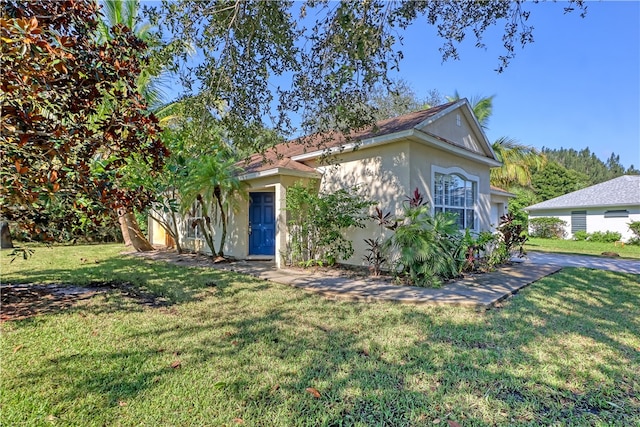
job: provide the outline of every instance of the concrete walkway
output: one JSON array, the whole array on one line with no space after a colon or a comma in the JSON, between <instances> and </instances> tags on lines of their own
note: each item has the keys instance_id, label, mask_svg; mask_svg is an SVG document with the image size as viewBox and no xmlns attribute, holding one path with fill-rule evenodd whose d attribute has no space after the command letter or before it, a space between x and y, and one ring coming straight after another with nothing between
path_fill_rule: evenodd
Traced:
<instances>
[{"instance_id":1,"label":"concrete walkway","mask_svg":"<svg viewBox=\"0 0 640 427\"><path fill-rule=\"evenodd\" d=\"M142 257L187 265L233 271L277 283L293 286L331 298L368 301L389 301L408 304L463 305L467 306L488 307L506 298L528 285L560 270L562 266L517 263L490 273L469 275L463 279L452 282L438 289L396 285L382 279L373 277L354 277L353 275L290 269L277 269L272 261L239 261L215 264L207 257L192 254L178 255L173 252L157 251L145 253L130 253Z\"/></svg>"},{"instance_id":2,"label":"concrete walkway","mask_svg":"<svg viewBox=\"0 0 640 427\"><path fill-rule=\"evenodd\" d=\"M580 267L604 270L626 273L640 274L640 260L625 259L617 258L611 258L596 256L550 253L529 251L524 259L525 264L536 265L554 265L564 267Z\"/></svg>"},{"instance_id":3,"label":"concrete walkway","mask_svg":"<svg viewBox=\"0 0 640 427\"><path fill-rule=\"evenodd\" d=\"M235 268L235 270L274 282L293 286L328 297L352 300L375 301L389 301L408 304L438 304L488 307L509 296L526 286L561 269L557 266L532 266L514 265L495 272L467 276L466 278L450 283L438 289L396 285L383 282L374 278L329 277L318 273L312 274L295 270L279 269L263 270L256 274L254 268Z\"/></svg>"}]
</instances>

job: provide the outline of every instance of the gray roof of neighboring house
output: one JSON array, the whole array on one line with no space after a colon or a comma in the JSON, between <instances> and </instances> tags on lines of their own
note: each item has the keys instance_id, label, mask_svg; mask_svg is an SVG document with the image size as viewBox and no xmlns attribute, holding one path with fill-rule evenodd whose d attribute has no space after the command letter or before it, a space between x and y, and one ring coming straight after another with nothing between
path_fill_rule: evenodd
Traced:
<instances>
[{"instance_id":1,"label":"gray roof of neighboring house","mask_svg":"<svg viewBox=\"0 0 640 427\"><path fill-rule=\"evenodd\" d=\"M526 211L544 210L551 209L588 207L609 206L617 206L640 205L640 175L626 175L620 177L548 200L525 208Z\"/></svg>"}]
</instances>

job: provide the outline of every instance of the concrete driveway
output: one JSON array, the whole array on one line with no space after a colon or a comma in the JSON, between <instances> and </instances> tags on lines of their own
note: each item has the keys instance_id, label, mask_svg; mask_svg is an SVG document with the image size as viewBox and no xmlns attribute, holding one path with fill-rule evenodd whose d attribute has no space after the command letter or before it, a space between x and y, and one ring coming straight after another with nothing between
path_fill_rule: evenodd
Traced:
<instances>
[{"instance_id":1,"label":"concrete driveway","mask_svg":"<svg viewBox=\"0 0 640 427\"><path fill-rule=\"evenodd\" d=\"M635 260L594 256L538 252L530 251L524 259L524 263L539 265L554 265L564 267L581 267L619 272L636 274L640 274L640 260Z\"/></svg>"}]
</instances>

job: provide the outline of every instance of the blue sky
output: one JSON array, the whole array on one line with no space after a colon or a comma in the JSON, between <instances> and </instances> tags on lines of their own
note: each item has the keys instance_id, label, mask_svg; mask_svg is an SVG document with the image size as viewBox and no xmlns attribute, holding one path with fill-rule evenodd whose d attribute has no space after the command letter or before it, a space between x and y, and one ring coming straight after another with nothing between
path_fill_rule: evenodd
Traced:
<instances>
[{"instance_id":1,"label":"blue sky","mask_svg":"<svg viewBox=\"0 0 640 427\"><path fill-rule=\"evenodd\" d=\"M403 34L404 42L401 48L405 56L395 77L408 81L419 96L426 96L429 89L437 89L441 94L450 95L457 89L461 96L494 95L494 111L487 134L491 142L502 136L514 137L522 143L536 147L581 149L587 147L604 161L613 152L619 155L622 165L640 167L640 2L588 2L588 12L584 19L577 13L563 14L564 3L525 4L531 12L529 23L534 26L534 42L519 50L507 69L501 75L494 71L499 64L498 56L504 53L497 26L485 39L486 50L476 48L471 39L460 48L461 60L442 63L438 48L442 45L433 28L419 21Z\"/></svg>"},{"instance_id":2,"label":"blue sky","mask_svg":"<svg viewBox=\"0 0 640 427\"><path fill-rule=\"evenodd\" d=\"M407 30L398 34L404 38L403 45L397 47L405 54L399 72L390 73L392 77L405 79L420 97L426 97L430 89L436 89L443 95L452 95L456 89L461 96L494 95L494 111L486 132L491 142L506 135L534 147L589 149L604 161L615 152L625 167L640 167L640 1L599 2L587 1L588 11L585 18L580 17L579 11L564 14L565 2L525 3L524 8L532 12L528 23L534 27L534 42L517 51L508 68L501 75L495 71L499 64L498 56L505 54L501 39L503 24L492 28L485 36L486 49L475 48L472 36L459 47L460 60L443 62L439 49L444 44L433 29L422 17Z\"/></svg>"}]
</instances>

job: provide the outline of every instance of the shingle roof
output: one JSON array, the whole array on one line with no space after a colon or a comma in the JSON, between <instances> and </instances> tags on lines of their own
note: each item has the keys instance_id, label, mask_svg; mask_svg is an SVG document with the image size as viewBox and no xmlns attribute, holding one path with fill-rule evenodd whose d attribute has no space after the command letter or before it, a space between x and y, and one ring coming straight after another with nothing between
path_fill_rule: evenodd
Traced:
<instances>
[{"instance_id":1,"label":"shingle roof","mask_svg":"<svg viewBox=\"0 0 640 427\"><path fill-rule=\"evenodd\" d=\"M490 191L491 193L503 195L509 197L516 197L516 195L501 188L493 185L490 185Z\"/></svg>"},{"instance_id":2,"label":"shingle roof","mask_svg":"<svg viewBox=\"0 0 640 427\"><path fill-rule=\"evenodd\" d=\"M304 154L309 151L315 151L338 147L352 141L359 141L378 136L387 135L412 129L429 118L450 107L460 101L455 101L428 109L410 113L378 122L373 128L351 132L348 139L341 133L335 132L311 135L277 145L263 154L256 154L250 157L247 161L240 164L246 174L253 173L277 168L281 168L307 171L313 169L301 163L289 159L294 156Z\"/></svg>"},{"instance_id":3,"label":"shingle roof","mask_svg":"<svg viewBox=\"0 0 640 427\"><path fill-rule=\"evenodd\" d=\"M640 205L640 175L626 175L598 184L552 199L524 208L529 211L548 209L563 208L597 207L600 206L617 206Z\"/></svg>"}]
</instances>

